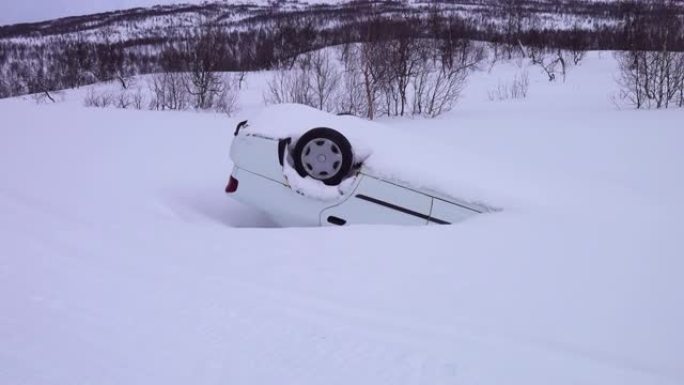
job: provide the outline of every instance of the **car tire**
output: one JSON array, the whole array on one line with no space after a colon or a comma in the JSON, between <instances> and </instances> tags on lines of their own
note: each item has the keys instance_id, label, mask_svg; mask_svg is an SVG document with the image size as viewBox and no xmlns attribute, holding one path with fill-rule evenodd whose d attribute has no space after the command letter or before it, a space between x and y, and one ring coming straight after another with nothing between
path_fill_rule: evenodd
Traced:
<instances>
[{"instance_id":1,"label":"car tire","mask_svg":"<svg viewBox=\"0 0 684 385\"><path fill-rule=\"evenodd\" d=\"M340 184L349 174L353 164L353 153L351 144L344 135L331 128L320 127L309 130L298 139L294 147L292 154L295 169L301 177L310 177L321 181L328 186L335 186Z\"/></svg>"}]
</instances>

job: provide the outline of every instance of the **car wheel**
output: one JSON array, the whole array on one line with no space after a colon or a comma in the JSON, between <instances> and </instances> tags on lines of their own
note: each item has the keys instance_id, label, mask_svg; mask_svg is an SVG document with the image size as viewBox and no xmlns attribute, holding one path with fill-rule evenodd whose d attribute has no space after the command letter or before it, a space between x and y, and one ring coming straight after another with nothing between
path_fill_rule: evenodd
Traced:
<instances>
[{"instance_id":1,"label":"car wheel","mask_svg":"<svg viewBox=\"0 0 684 385\"><path fill-rule=\"evenodd\" d=\"M294 163L295 169L300 176L304 177L308 176L321 181L327 185L332 186L340 184L344 178L348 175L351 169L353 161L353 154L351 145L344 135L333 129L321 127L312 129L308 131L300 137L295 146L292 155Z\"/></svg>"}]
</instances>

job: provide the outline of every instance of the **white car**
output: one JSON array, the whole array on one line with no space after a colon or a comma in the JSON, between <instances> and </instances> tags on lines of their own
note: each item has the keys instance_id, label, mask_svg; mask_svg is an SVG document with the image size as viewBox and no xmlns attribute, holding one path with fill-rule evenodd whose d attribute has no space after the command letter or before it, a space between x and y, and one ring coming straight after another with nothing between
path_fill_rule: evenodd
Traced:
<instances>
[{"instance_id":1,"label":"white car","mask_svg":"<svg viewBox=\"0 0 684 385\"><path fill-rule=\"evenodd\" d=\"M397 181L381 177L364 166L364 158L357 153L348 139L340 131L330 127L301 127L302 135L269 134L259 129L253 130L248 121L243 121L236 127L230 155L235 166L225 191L236 200L265 212L279 224L285 226L302 226L368 224L424 225L439 224L452 224L491 210L486 206L461 201L447 195L418 189Z\"/></svg>"}]
</instances>

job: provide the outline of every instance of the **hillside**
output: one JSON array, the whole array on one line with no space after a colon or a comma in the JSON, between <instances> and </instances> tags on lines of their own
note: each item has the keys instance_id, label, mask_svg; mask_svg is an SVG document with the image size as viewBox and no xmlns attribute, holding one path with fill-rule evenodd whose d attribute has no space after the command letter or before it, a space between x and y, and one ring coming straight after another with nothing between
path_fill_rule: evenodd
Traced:
<instances>
[{"instance_id":1,"label":"hillside","mask_svg":"<svg viewBox=\"0 0 684 385\"><path fill-rule=\"evenodd\" d=\"M529 49L546 51L563 50L577 52L589 50L684 50L684 7L681 2L640 1L630 2L568 0L564 1L465 0L456 2L424 1L404 1L300 2L290 1L245 3L207 2L200 5L172 5L133 9L33 23L0 27L0 98L77 87L87 84L141 74L190 71L198 47L208 34L213 36L213 71L250 71L292 66L293 59L303 53L341 44L385 42L406 39L440 41L449 46L469 41L487 42L498 55L504 50L508 59Z\"/></svg>"},{"instance_id":2,"label":"hillside","mask_svg":"<svg viewBox=\"0 0 684 385\"><path fill-rule=\"evenodd\" d=\"M169 33L175 29L193 28L197 18L201 17L216 21L227 27L238 27L254 20L268 21L289 13L342 20L351 17L350 13L355 12L354 17L362 17L362 11L373 7L377 8L376 12L400 15L405 12L420 13L437 6L442 12L454 13L474 21L493 23L502 23L505 16L505 8L512 6L504 0L491 0L427 1L423 0L401 1L349 1L343 2L321 1L246 1L230 2L213 0L199 4L162 5L148 8L139 8L64 18L35 23L0 26L0 38L40 37L80 33L87 38L97 39L100 31L107 30L115 41L160 37L159 32ZM537 19L537 25L526 24L525 28L540 28L557 29L575 26L590 28L619 22L621 18L620 7L614 0L567 0L561 1L530 0L516 3L516 7L528 17Z\"/></svg>"}]
</instances>

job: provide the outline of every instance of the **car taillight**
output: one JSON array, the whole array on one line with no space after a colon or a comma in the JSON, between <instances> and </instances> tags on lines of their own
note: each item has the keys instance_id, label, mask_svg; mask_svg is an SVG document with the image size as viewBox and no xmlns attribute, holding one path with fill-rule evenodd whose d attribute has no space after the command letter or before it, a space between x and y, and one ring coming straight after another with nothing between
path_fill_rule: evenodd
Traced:
<instances>
[{"instance_id":1,"label":"car taillight","mask_svg":"<svg viewBox=\"0 0 684 385\"><path fill-rule=\"evenodd\" d=\"M225 190L227 194L228 193L232 193L235 192L238 188L238 184L239 184L238 180L231 176Z\"/></svg>"}]
</instances>

